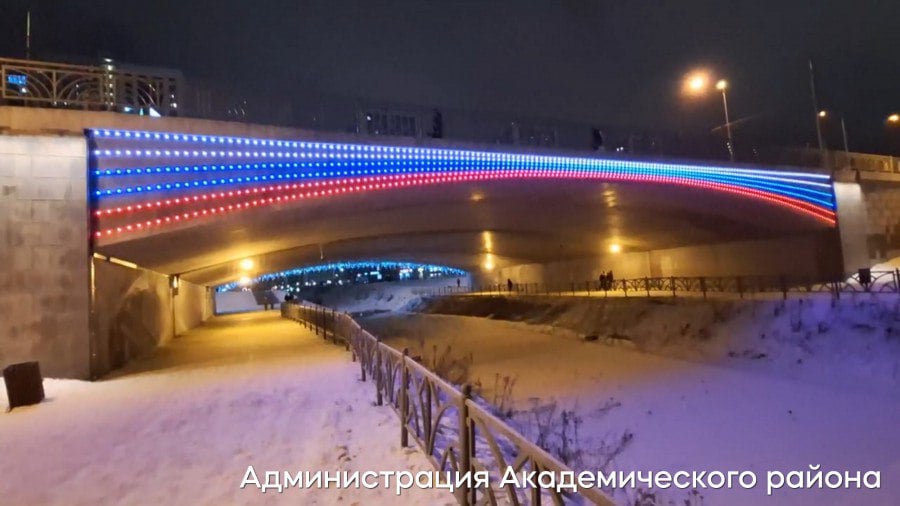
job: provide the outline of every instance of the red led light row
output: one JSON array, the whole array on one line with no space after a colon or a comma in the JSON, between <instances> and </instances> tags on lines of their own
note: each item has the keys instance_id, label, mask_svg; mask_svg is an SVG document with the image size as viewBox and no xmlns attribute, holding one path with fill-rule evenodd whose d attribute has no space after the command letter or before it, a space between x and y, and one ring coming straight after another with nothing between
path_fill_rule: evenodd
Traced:
<instances>
[{"instance_id":1,"label":"red led light row","mask_svg":"<svg viewBox=\"0 0 900 506\"><path fill-rule=\"evenodd\" d=\"M419 174L406 174L340 179L323 182L299 183L211 193L99 210L95 212L97 217L108 217L201 202L220 201L229 198L265 194L272 196L221 205L132 223L96 231L95 237L107 237L117 234L147 229L190 220L263 206L340 194L432 184L516 178L531 179L557 178L564 179L599 179L632 182L653 182L716 190L732 194L756 198L787 207L819 219L831 225L835 224L834 213L803 201L758 190L739 187L727 184L699 181L687 178L611 173L580 173L562 170L532 171L510 170L489 173L451 172L439 175Z\"/></svg>"}]
</instances>

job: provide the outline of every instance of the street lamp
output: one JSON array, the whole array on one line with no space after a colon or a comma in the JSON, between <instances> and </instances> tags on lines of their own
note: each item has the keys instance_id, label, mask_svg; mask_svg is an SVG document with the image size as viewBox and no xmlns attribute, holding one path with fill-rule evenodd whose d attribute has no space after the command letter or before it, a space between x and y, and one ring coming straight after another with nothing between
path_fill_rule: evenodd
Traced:
<instances>
[{"instance_id":1,"label":"street lamp","mask_svg":"<svg viewBox=\"0 0 900 506\"><path fill-rule=\"evenodd\" d=\"M844 116L841 114L839 116L842 132L844 148L845 152L849 155L848 138L846 129ZM817 117L823 121L830 115L829 111L825 110L820 110Z\"/></svg>"},{"instance_id":2,"label":"street lamp","mask_svg":"<svg viewBox=\"0 0 900 506\"><path fill-rule=\"evenodd\" d=\"M890 124L896 125L900 125L900 114L896 113L893 113L888 116L886 121Z\"/></svg>"},{"instance_id":3,"label":"street lamp","mask_svg":"<svg viewBox=\"0 0 900 506\"><path fill-rule=\"evenodd\" d=\"M685 83L685 89L689 94L700 95L706 92L709 81L709 77L707 73L703 71L695 71L687 76Z\"/></svg>"},{"instance_id":4,"label":"street lamp","mask_svg":"<svg viewBox=\"0 0 900 506\"><path fill-rule=\"evenodd\" d=\"M731 161L734 162L734 153L732 132L730 124L727 97L728 82L722 78L716 84L716 89L722 93L726 129L727 135L728 149Z\"/></svg>"},{"instance_id":5,"label":"street lamp","mask_svg":"<svg viewBox=\"0 0 900 506\"><path fill-rule=\"evenodd\" d=\"M687 75L684 82L684 90L686 94L697 96L705 94L708 90L711 80L708 72L702 70L693 72ZM727 142L726 146L728 150L730 159L733 163L735 161L734 146L729 114L727 96L727 91L730 84L724 79L719 79L715 84L715 89L722 93L726 132L727 134Z\"/></svg>"}]
</instances>

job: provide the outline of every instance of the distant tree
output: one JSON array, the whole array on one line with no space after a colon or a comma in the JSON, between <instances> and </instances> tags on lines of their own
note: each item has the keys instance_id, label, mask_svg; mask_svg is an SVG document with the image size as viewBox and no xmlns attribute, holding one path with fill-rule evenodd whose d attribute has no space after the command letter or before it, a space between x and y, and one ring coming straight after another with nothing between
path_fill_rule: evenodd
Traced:
<instances>
[{"instance_id":1,"label":"distant tree","mask_svg":"<svg viewBox=\"0 0 900 506\"><path fill-rule=\"evenodd\" d=\"M591 149L594 151L599 151L603 149L603 135L599 128L593 127L591 134Z\"/></svg>"},{"instance_id":2,"label":"distant tree","mask_svg":"<svg viewBox=\"0 0 900 506\"><path fill-rule=\"evenodd\" d=\"M443 120L441 112L437 109L434 108L433 115L431 138L443 138Z\"/></svg>"}]
</instances>

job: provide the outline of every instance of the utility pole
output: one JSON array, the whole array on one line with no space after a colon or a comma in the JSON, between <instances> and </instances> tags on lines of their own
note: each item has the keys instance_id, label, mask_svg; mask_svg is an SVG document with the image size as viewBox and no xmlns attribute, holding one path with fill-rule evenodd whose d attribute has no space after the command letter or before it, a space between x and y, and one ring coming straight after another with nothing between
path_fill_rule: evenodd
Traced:
<instances>
[{"instance_id":1,"label":"utility pole","mask_svg":"<svg viewBox=\"0 0 900 506\"><path fill-rule=\"evenodd\" d=\"M824 168L829 169L828 164L820 122L818 118L819 110L815 82L815 77L812 57L808 59L811 95L817 138L820 154L820 163Z\"/></svg>"},{"instance_id":2,"label":"utility pole","mask_svg":"<svg viewBox=\"0 0 900 506\"><path fill-rule=\"evenodd\" d=\"M849 158L849 149L847 133L844 116L842 114L841 119L841 125L843 137L844 147L845 151Z\"/></svg>"},{"instance_id":3,"label":"utility pole","mask_svg":"<svg viewBox=\"0 0 900 506\"><path fill-rule=\"evenodd\" d=\"M31 59L31 13L28 9L26 19L26 25L25 48L25 53L26 59Z\"/></svg>"}]
</instances>

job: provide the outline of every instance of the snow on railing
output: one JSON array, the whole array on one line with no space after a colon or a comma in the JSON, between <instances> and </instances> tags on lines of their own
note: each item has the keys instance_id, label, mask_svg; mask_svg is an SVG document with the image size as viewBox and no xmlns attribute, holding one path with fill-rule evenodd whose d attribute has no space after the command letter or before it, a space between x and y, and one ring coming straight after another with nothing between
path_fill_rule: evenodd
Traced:
<instances>
[{"instance_id":1,"label":"snow on railing","mask_svg":"<svg viewBox=\"0 0 900 506\"><path fill-rule=\"evenodd\" d=\"M469 384L459 388L449 383L408 355L407 349L401 352L382 343L379 339L360 327L349 315L306 302L291 302L282 305L282 316L298 322L351 351L354 362L359 360L361 380L372 379L376 387L376 405L387 403L396 411L401 421L400 444L409 447L410 436L427 456L438 471L456 473L460 476L474 472L489 472L488 487L458 487L455 492L457 500L464 505L506 503L510 504L539 505L543 503L576 505L589 504L612 506L614 502L598 489L583 488L574 493L561 492L557 489L537 487L521 488L509 483L501 486L501 477L510 467L519 475L524 472L551 473L556 477L575 472L526 438L495 415L473 396Z\"/></svg>"}]
</instances>

